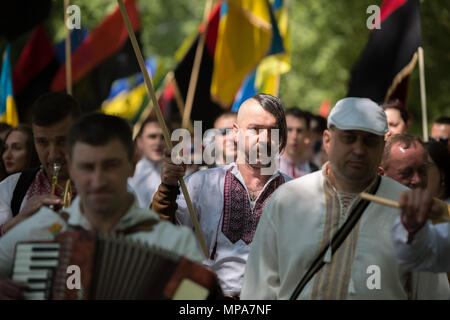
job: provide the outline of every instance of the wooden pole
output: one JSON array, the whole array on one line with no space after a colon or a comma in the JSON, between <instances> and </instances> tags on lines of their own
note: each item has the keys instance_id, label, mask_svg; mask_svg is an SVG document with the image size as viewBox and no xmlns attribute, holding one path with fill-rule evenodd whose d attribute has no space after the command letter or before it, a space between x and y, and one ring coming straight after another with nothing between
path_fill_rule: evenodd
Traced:
<instances>
[{"instance_id":1,"label":"wooden pole","mask_svg":"<svg viewBox=\"0 0 450 320\"><path fill-rule=\"evenodd\" d=\"M66 90L67 94L72 95L72 80L71 59L71 44L70 31L67 25L68 17L67 9L70 4L69 1L71 0L64 0L65 24L66 33L65 50L65 54L66 60L65 58L66 78Z\"/></svg>"},{"instance_id":2,"label":"wooden pole","mask_svg":"<svg viewBox=\"0 0 450 320\"><path fill-rule=\"evenodd\" d=\"M204 12L203 20L204 30L200 35L199 40L197 47L192 70L189 84L186 99L186 103L183 114L182 121L182 128L188 128L191 113L197 84L200 66L207 30L208 25L207 21L212 4L212 0L207 0L205 5Z\"/></svg>"},{"instance_id":3,"label":"wooden pole","mask_svg":"<svg viewBox=\"0 0 450 320\"><path fill-rule=\"evenodd\" d=\"M361 193L360 194L361 198L367 200L375 202L384 205L396 208L400 208L398 202L388 199L376 196L363 192ZM446 210L447 208L447 212L445 215L445 213L438 217L435 217L430 219L435 220L441 222L450 222L450 218L448 215L448 213L450 209L450 205L447 205ZM445 205L441 200L441 203L443 203L443 206L441 205L445 211ZM434 199L435 203L437 200Z\"/></svg>"},{"instance_id":4,"label":"wooden pole","mask_svg":"<svg viewBox=\"0 0 450 320\"><path fill-rule=\"evenodd\" d=\"M421 102L422 116L422 120L423 138L424 142L428 142L428 136L427 115L426 95L425 84L424 63L423 47L419 47L418 49L419 63L420 85Z\"/></svg>"},{"instance_id":5,"label":"wooden pole","mask_svg":"<svg viewBox=\"0 0 450 320\"><path fill-rule=\"evenodd\" d=\"M387 199L369 194L369 193L362 192L360 195L362 199L363 199L375 202L388 206L396 208L399 208L399 206L398 202L392 201L394 200Z\"/></svg>"},{"instance_id":6,"label":"wooden pole","mask_svg":"<svg viewBox=\"0 0 450 320\"><path fill-rule=\"evenodd\" d=\"M152 83L145 65L144 60L132 28L123 0L117 0L123 18L138 62L149 94L153 103L159 123L162 129L165 140L169 148L172 149L172 144L166 124L158 104ZM183 178L181 177L179 180L183 194L185 198L194 227L196 234L205 258L209 256L205 241L201 230L190 198Z\"/></svg>"}]
</instances>

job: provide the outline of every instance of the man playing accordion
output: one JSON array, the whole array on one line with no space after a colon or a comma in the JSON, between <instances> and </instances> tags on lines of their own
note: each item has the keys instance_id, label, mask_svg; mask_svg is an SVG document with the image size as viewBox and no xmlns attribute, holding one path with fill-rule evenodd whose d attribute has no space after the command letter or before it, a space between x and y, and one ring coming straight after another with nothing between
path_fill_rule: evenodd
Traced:
<instances>
[{"instance_id":1,"label":"man playing accordion","mask_svg":"<svg viewBox=\"0 0 450 320\"><path fill-rule=\"evenodd\" d=\"M134 196L127 191L127 178L133 175L133 148L131 128L126 121L117 117L100 114L90 114L81 118L71 127L67 139L67 158L69 172L77 190L78 196L63 215L43 206L36 214L14 227L0 239L0 299L21 299L25 288L24 284L10 279L14 262L14 251L17 243L27 241L44 241L53 240L59 234L65 231L78 229L108 233L115 233L132 228L136 231L125 236L187 258L193 261L201 261L202 257L197 247L192 231L185 227L177 227L168 222L160 220L156 213L137 207Z\"/></svg>"}]
</instances>

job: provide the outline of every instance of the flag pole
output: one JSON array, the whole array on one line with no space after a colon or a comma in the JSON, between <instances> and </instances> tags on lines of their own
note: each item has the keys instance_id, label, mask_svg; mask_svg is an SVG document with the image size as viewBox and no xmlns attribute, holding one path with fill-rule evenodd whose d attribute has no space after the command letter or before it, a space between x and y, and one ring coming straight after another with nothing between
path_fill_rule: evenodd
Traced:
<instances>
[{"instance_id":1,"label":"flag pole","mask_svg":"<svg viewBox=\"0 0 450 320\"><path fill-rule=\"evenodd\" d=\"M428 141L428 128L427 123L428 125L427 116L426 94L425 85L424 63L423 47L419 47L418 49L419 63L420 85L421 102L422 116L423 141L426 142Z\"/></svg>"},{"instance_id":2,"label":"flag pole","mask_svg":"<svg viewBox=\"0 0 450 320\"><path fill-rule=\"evenodd\" d=\"M65 52L65 57L66 57L65 61L66 73L66 90L67 94L72 95L72 80L71 59L71 44L70 31L67 25L68 16L67 9L69 5L70 0L64 0L64 17L65 15L64 23L66 31Z\"/></svg>"},{"instance_id":3,"label":"flag pole","mask_svg":"<svg viewBox=\"0 0 450 320\"><path fill-rule=\"evenodd\" d=\"M207 0L205 5L203 19L204 30L200 35L199 40L196 51L192 70L189 83L186 99L186 103L183 114L182 121L182 128L188 128L194 99L199 72L201 60L203 52L208 25L207 21L211 8L212 4L212 0Z\"/></svg>"},{"instance_id":4,"label":"flag pole","mask_svg":"<svg viewBox=\"0 0 450 320\"><path fill-rule=\"evenodd\" d=\"M130 39L143 76L149 94L152 100L155 111L160 125L163 131L163 135L168 146L172 149L172 144L166 124L158 103L152 83L150 78L141 52L134 33L125 7L123 1L124 0L117 0ZM184 179L181 176L179 179L180 185L188 207L191 219L193 223L195 231L203 253L206 258L209 256L205 241L196 216L194 210L194 208L190 199Z\"/></svg>"}]
</instances>

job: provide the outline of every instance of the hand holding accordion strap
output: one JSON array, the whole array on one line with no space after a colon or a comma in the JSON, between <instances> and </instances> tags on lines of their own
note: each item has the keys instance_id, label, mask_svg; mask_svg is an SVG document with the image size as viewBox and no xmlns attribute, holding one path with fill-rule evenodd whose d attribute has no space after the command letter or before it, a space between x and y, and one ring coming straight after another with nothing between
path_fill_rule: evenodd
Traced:
<instances>
[{"instance_id":1,"label":"hand holding accordion strap","mask_svg":"<svg viewBox=\"0 0 450 320\"><path fill-rule=\"evenodd\" d=\"M370 201L361 199L357 205L353 209L348 218L342 226L336 233L333 237L331 243L331 256L336 252L357 223L365 210L370 203ZM292 294L289 300L296 300L306 285L312 278L325 264L324 257L328 250L329 250L330 244L327 244L317 256L312 264L308 270L304 275L298 284L296 288ZM371 194L375 194L381 182L381 177L377 175L377 180L367 192Z\"/></svg>"}]
</instances>

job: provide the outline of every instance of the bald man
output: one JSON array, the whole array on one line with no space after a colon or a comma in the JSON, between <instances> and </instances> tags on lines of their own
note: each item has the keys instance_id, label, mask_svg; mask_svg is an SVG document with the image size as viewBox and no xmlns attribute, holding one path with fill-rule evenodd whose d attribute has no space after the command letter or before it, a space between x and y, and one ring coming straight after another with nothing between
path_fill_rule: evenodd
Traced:
<instances>
[{"instance_id":1,"label":"bald man","mask_svg":"<svg viewBox=\"0 0 450 320\"><path fill-rule=\"evenodd\" d=\"M230 164L194 173L185 181L209 252L203 263L213 268L219 278L224 294L231 298L239 298L245 267L251 243L264 206L276 189L290 178L276 170L271 170L277 151L281 152L286 144L286 123L284 111L280 99L266 94L258 94L244 102L239 109L237 120L233 124L234 139L238 147L237 160ZM151 206L152 210L168 216L172 221L186 226L193 227L186 204L184 196L179 192L177 179L185 173L182 165L174 165L170 158L165 158L162 167L162 182ZM266 155L271 155L269 164L263 152L265 148L270 151ZM278 129L279 141L273 136Z\"/></svg>"},{"instance_id":2,"label":"bald man","mask_svg":"<svg viewBox=\"0 0 450 320\"><path fill-rule=\"evenodd\" d=\"M419 188L425 189L427 187L428 177L428 154L422 143L418 137L408 134L396 134L387 139L382 158L381 163L378 169L378 173L388 177L412 189Z\"/></svg>"}]
</instances>

